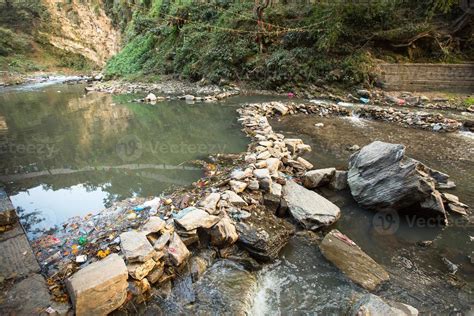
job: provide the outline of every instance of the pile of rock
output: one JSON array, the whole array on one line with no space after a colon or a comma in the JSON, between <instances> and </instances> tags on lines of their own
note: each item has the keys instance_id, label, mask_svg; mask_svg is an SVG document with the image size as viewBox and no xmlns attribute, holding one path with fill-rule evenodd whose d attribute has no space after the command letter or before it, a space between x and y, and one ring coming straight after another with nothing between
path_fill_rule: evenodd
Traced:
<instances>
[{"instance_id":1,"label":"pile of rock","mask_svg":"<svg viewBox=\"0 0 474 316\"><path fill-rule=\"evenodd\" d=\"M119 81L103 81L97 82L85 88L87 92L100 92L112 94L141 94L153 92L155 95L178 96L191 96L206 95L215 97L217 99L223 99L240 93L240 89L236 87L232 87L226 88L215 85L201 85L198 83L187 83L179 81L169 80L164 80L159 83L134 83Z\"/></svg>"},{"instance_id":2,"label":"pile of rock","mask_svg":"<svg viewBox=\"0 0 474 316\"><path fill-rule=\"evenodd\" d=\"M199 96L189 95L191 94L179 96L171 96L169 95L165 97L161 96L157 96L153 93L149 93L145 98L133 100L136 102L143 103L155 104L159 102L162 102L166 100L170 101L175 100L184 100L191 103L200 102L207 102L205 103L215 102L237 95L241 92L237 90L228 91L219 93L214 95Z\"/></svg>"},{"instance_id":3,"label":"pile of rock","mask_svg":"<svg viewBox=\"0 0 474 316\"><path fill-rule=\"evenodd\" d=\"M311 100L309 104L298 104L291 102L281 104L275 109L270 106L270 111L265 114L272 115L276 113L283 115L300 113L307 114L314 114L322 117L335 116L354 116L399 124L407 127L430 130L438 132L452 132L460 130L464 124L456 120L447 118L438 113L435 114L423 112L398 109L374 106L362 106L350 103L341 102L335 104L328 101L316 100Z\"/></svg>"}]
</instances>

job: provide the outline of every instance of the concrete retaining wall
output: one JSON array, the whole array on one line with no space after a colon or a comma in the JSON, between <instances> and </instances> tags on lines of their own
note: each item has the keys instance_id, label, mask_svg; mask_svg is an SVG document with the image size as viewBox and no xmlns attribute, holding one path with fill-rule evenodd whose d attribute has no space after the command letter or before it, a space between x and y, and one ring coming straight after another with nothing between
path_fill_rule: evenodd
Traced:
<instances>
[{"instance_id":1,"label":"concrete retaining wall","mask_svg":"<svg viewBox=\"0 0 474 316\"><path fill-rule=\"evenodd\" d=\"M468 64L380 64L381 74L385 89L390 90L419 91L448 91L474 93L474 63Z\"/></svg>"}]
</instances>

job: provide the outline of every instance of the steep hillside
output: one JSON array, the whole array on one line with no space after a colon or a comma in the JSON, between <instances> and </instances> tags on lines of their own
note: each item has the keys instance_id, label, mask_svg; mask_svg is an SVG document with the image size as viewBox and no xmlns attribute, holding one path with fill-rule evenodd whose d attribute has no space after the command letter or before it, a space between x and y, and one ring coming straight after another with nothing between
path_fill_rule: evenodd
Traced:
<instances>
[{"instance_id":1,"label":"steep hillside","mask_svg":"<svg viewBox=\"0 0 474 316\"><path fill-rule=\"evenodd\" d=\"M104 0L69 0L65 1L47 0L0 0L0 70L8 73L40 71L57 71L101 69L105 65L106 61L119 51L121 43L121 32L115 29L110 18L106 14L104 10Z\"/></svg>"},{"instance_id":2,"label":"steep hillside","mask_svg":"<svg viewBox=\"0 0 474 316\"><path fill-rule=\"evenodd\" d=\"M299 85L320 84L328 83L350 85L361 82L374 83L377 79L372 75L380 59L390 62L455 62L474 59L472 18L453 0L389 1L283 1L265 1L221 2L142 0L120 2L109 0L107 4L107 12L124 31L127 46L107 64L106 72L109 77L144 78L154 79L165 74L194 81L203 80L215 83L230 81L239 81L253 84L261 88L286 90Z\"/></svg>"}]
</instances>

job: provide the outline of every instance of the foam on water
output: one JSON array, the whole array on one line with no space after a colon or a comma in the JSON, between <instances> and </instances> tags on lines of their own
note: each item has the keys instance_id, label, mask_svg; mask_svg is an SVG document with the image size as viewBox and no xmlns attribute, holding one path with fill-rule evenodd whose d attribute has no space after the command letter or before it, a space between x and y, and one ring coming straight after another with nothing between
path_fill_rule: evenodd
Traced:
<instances>
[{"instance_id":1,"label":"foam on water","mask_svg":"<svg viewBox=\"0 0 474 316\"><path fill-rule=\"evenodd\" d=\"M460 131L455 135L472 140L474 140L474 133L469 131Z\"/></svg>"}]
</instances>

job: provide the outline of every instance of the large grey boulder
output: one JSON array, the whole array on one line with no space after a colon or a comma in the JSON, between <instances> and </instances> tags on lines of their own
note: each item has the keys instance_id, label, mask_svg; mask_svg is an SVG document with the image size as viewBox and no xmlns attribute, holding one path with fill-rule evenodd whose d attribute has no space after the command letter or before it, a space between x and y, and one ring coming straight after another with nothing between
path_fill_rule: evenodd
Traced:
<instances>
[{"instance_id":1,"label":"large grey boulder","mask_svg":"<svg viewBox=\"0 0 474 316\"><path fill-rule=\"evenodd\" d=\"M320 195L307 189L293 181L287 181L285 186L283 186L282 208L287 209L296 220L307 229L315 230L323 226L329 226L339 219L340 215L340 209L334 204Z\"/></svg>"},{"instance_id":2,"label":"large grey boulder","mask_svg":"<svg viewBox=\"0 0 474 316\"><path fill-rule=\"evenodd\" d=\"M106 315L121 306L126 301L128 282L127 283L128 273L125 263L117 254L112 254L101 261L93 263L71 276L66 282L67 289L73 303L76 316L87 315Z\"/></svg>"},{"instance_id":3,"label":"large grey boulder","mask_svg":"<svg viewBox=\"0 0 474 316\"><path fill-rule=\"evenodd\" d=\"M380 284L389 280L389 276L387 272L361 249L354 242L337 230L333 230L327 234L320 245L320 249L325 258L331 262L343 272L349 279L370 291L375 291Z\"/></svg>"},{"instance_id":4,"label":"large grey boulder","mask_svg":"<svg viewBox=\"0 0 474 316\"><path fill-rule=\"evenodd\" d=\"M431 175L433 171L417 160L405 156L405 147L400 144L393 144L376 141L364 147L352 156L349 164L348 183L353 197L361 206L382 211L393 211L405 209L411 207L422 210L427 214L435 214L446 218L445 210L441 199L435 188L437 182Z\"/></svg>"}]
</instances>

